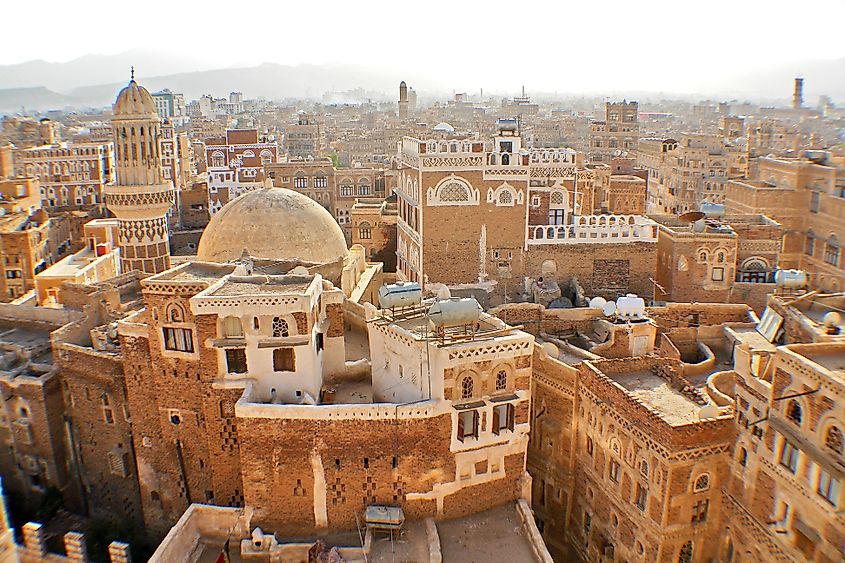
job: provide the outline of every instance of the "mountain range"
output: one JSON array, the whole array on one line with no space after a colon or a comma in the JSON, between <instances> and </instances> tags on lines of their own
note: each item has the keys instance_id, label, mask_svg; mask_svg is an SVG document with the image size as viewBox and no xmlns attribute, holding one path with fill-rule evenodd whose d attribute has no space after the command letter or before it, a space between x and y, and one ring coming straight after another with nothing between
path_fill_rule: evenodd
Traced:
<instances>
[{"instance_id":1,"label":"mountain range","mask_svg":"<svg viewBox=\"0 0 845 563\"><path fill-rule=\"evenodd\" d=\"M233 90L242 91L246 98L264 97L270 99L301 98L320 98L324 92L352 90L362 88L370 92L383 92L385 100L393 100L400 80L406 80L418 90L446 95L450 86L423 75L365 65L325 64L282 65L273 63L216 69L213 62L193 60L182 56L139 51L130 51L117 55L88 55L63 63L32 61L11 65L0 65L0 112L28 111L80 107L102 108L111 105L118 91L128 82L130 65L137 62L136 75L141 83L151 91L167 88L184 94L188 100L207 94L223 97ZM717 99L754 99L769 102L788 102L795 70L799 68L805 79L805 101L812 106L822 92L841 102L845 101L845 58L832 60L816 60L787 65L753 66L739 76L702 76L696 82L697 93L687 93L679 97L690 99L713 97ZM576 94L604 94L589 91L589 84L583 84L584 91Z\"/></svg>"}]
</instances>

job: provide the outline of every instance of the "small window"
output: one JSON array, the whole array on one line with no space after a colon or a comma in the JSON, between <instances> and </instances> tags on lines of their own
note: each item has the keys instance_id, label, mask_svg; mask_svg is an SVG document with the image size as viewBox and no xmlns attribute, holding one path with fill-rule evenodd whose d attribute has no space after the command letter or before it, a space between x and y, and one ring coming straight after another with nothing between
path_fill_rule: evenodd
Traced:
<instances>
[{"instance_id":1,"label":"small window","mask_svg":"<svg viewBox=\"0 0 845 563\"><path fill-rule=\"evenodd\" d=\"M798 449L788 441L784 441L783 447L780 458L780 464L790 470L794 475L797 471L798 463Z\"/></svg>"},{"instance_id":2,"label":"small window","mask_svg":"<svg viewBox=\"0 0 845 563\"><path fill-rule=\"evenodd\" d=\"M834 506L836 506L838 502L840 488L840 484L839 480L832 477L832 475L825 470L820 468L817 489L818 494L824 498L829 503Z\"/></svg>"},{"instance_id":3,"label":"small window","mask_svg":"<svg viewBox=\"0 0 845 563\"><path fill-rule=\"evenodd\" d=\"M688 541L681 547L678 558L678 563L692 563L693 559L693 545L691 541Z\"/></svg>"},{"instance_id":4,"label":"small window","mask_svg":"<svg viewBox=\"0 0 845 563\"><path fill-rule=\"evenodd\" d=\"M457 436L458 440L462 442L467 438L473 437L478 438L478 410L466 410L458 413L458 423Z\"/></svg>"},{"instance_id":5,"label":"small window","mask_svg":"<svg viewBox=\"0 0 845 563\"><path fill-rule=\"evenodd\" d=\"M712 270L711 277L712 281L724 281L724 268L720 267L714 267Z\"/></svg>"},{"instance_id":6,"label":"small window","mask_svg":"<svg viewBox=\"0 0 845 563\"><path fill-rule=\"evenodd\" d=\"M244 335L241 321L238 317L228 316L223 319L223 338L243 338Z\"/></svg>"},{"instance_id":7,"label":"small window","mask_svg":"<svg viewBox=\"0 0 845 563\"><path fill-rule=\"evenodd\" d=\"M227 373L247 373L247 363L245 349L241 348L226 349Z\"/></svg>"},{"instance_id":8,"label":"small window","mask_svg":"<svg viewBox=\"0 0 845 563\"><path fill-rule=\"evenodd\" d=\"M272 323L272 336L277 338L280 337L289 337L289 328L287 323L285 320L278 317L274 317Z\"/></svg>"},{"instance_id":9,"label":"small window","mask_svg":"<svg viewBox=\"0 0 845 563\"><path fill-rule=\"evenodd\" d=\"M745 467L747 463L747 450L743 447L742 446L739 450L738 458L738 462L740 466Z\"/></svg>"},{"instance_id":10,"label":"small window","mask_svg":"<svg viewBox=\"0 0 845 563\"><path fill-rule=\"evenodd\" d=\"M615 460L611 460L609 468L609 476L611 480L615 483L619 483L619 478L620 466L619 462Z\"/></svg>"},{"instance_id":11,"label":"small window","mask_svg":"<svg viewBox=\"0 0 845 563\"><path fill-rule=\"evenodd\" d=\"M507 386L507 372L504 370L499 370L496 375L495 389L498 391L506 390Z\"/></svg>"},{"instance_id":12,"label":"small window","mask_svg":"<svg viewBox=\"0 0 845 563\"><path fill-rule=\"evenodd\" d=\"M800 405L797 401L793 400L788 405L786 411L786 416L790 421L799 426L801 425L802 419L802 410Z\"/></svg>"},{"instance_id":13,"label":"small window","mask_svg":"<svg viewBox=\"0 0 845 563\"><path fill-rule=\"evenodd\" d=\"M474 386L474 382L472 376L467 376L462 379L461 384L461 399L471 398L473 396Z\"/></svg>"},{"instance_id":14,"label":"small window","mask_svg":"<svg viewBox=\"0 0 845 563\"><path fill-rule=\"evenodd\" d=\"M640 465L640 471L643 476L647 479L649 475L649 467L647 461L643 460Z\"/></svg>"},{"instance_id":15,"label":"small window","mask_svg":"<svg viewBox=\"0 0 845 563\"><path fill-rule=\"evenodd\" d=\"M645 511L646 509L648 493L647 489L637 482L636 492L635 503L640 510Z\"/></svg>"},{"instance_id":16,"label":"small window","mask_svg":"<svg viewBox=\"0 0 845 563\"><path fill-rule=\"evenodd\" d=\"M493 419L492 430L494 434L498 435L503 431L508 430L512 432L514 429L514 418L515 410L513 404L508 403L503 405L498 405L494 407L492 413Z\"/></svg>"},{"instance_id":17,"label":"small window","mask_svg":"<svg viewBox=\"0 0 845 563\"><path fill-rule=\"evenodd\" d=\"M273 350L273 363L274 371L278 372L287 371L291 372L295 370L295 352L293 348L277 348Z\"/></svg>"},{"instance_id":18,"label":"small window","mask_svg":"<svg viewBox=\"0 0 845 563\"><path fill-rule=\"evenodd\" d=\"M167 327L163 327L164 344L166 350L193 353L194 349L191 329Z\"/></svg>"},{"instance_id":19,"label":"small window","mask_svg":"<svg viewBox=\"0 0 845 563\"><path fill-rule=\"evenodd\" d=\"M588 455L592 456L593 452L593 442L592 438L588 436L587 438L586 436L586 450Z\"/></svg>"},{"instance_id":20,"label":"small window","mask_svg":"<svg viewBox=\"0 0 845 563\"><path fill-rule=\"evenodd\" d=\"M695 503L693 506L691 521L693 524L697 523L701 523L706 521L709 507L709 499L704 499Z\"/></svg>"},{"instance_id":21,"label":"small window","mask_svg":"<svg viewBox=\"0 0 845 563\"><path fill-rule=\"evenodd\" d=\"M109 397L106 393L102 397L102 408L103 412L104 420L107 424L114 424L114 419L113 410L111 406Z\"/></svg>"},{"instance_id":22,"label":"small window","mask_svg":"<svg viewBox=\"0 0 845 563\"><path fill-rule=\"evenodd\" d=\"M710 487L710 478L708 474L701 474L696 480L694 486L694 491L699 492L708 490Z\"/></svg>"},{"instance_id":23,"label":"small window","mask_svg":"<svg viewBox=\"0 0 845 563\"><path fill-rule=\"evenodd\" d=\"M841 456L843 453L843 446L845 443L843 440L843 433L837 426L831 426L827 431L825 437L825 446Z\"/></svg>"}]
</instances>

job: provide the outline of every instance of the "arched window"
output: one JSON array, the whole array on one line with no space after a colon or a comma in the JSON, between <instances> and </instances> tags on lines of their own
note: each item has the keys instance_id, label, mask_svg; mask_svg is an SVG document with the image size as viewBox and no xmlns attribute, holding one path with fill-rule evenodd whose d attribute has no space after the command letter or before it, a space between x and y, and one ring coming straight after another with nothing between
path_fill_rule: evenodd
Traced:
<instances>
[{"instance_id":1,"label":"arched window","mask_svg":"<svg viewBox=\"0 0 845 563\"><path fill-rule=\"evenodd\" d=\"M287 323L285 320L278 317L274 317L272 323L272 333L273 337L285 337L289 336L289 328Z\"/></svg>"},{"instance_id":2,"label":"arched window","mask_svg":"<svg viewBox=\"0 0 845 563\"><path fill-rule=\"evenodd\" d=\"M362 196L366 196L370 195L370 183L368 178L362 178L359 182L358 191L358 195Z\"/></svg>"},{"instance_id":3,"label":"arched window","mask_svg":"<svg viewBox=\"0 0 845 563\"><path fill-rule=\"evenodd\" d=\"M474 382L472 376L467 376L462 379L461 384L461 398L464 399L469 398L473 396L474 386Z\"/></svg>"},{"instance_id":4,"label":"arched window","mask_svg":"<svg viewBox=\"0 0 845 563\"><path fill-rule=\"evenodd\" d=\"M442 201L457 202L464 202L469 200L469 194L465 186L455 182L444 185L439 192L439 198Z\"/></svg>"},{"instance_id":5,"label":"arched window","mask_svg":"<svg viewBox=\"0 0 845 563\"><path fill-rule=\"evenodd\" d=\"M740 466L745 467L747 462L747 450L743 447L742 446L739 450L738 461L740 465Z\"/></svg>"},{"instance_id":6,"label":"arched window","mask_svg":"<svg viewBox=\"0 0 845 563\"><path fill-rule=\"evenodd\" d=\"M219 151L214 151L211 156L212 163L211 164L212 167L221 167L225 166L225 155Z\"/></svg>"},{"instance_id":7,"label":"arched window","mask_svg":"<svg viewBox=\"0 0 845 563\"><path fill-rule=\"evenodd\" d=\"M694 491L699 492L708 490L710 486L709 478L710 479L709 474L701 474L696 480L694 486Z\"/></svg>"},{"instance_id":8,"label":"arched window","mask_svg":"<svg viewBox=\"0 0 845 563\"><path fill-rule=\"evenodd\" d=\"M799 426L801 425L802 419L802 410L800 404L796 401L792 399L787 406L786 412L786 416L790 421Z\"/></svg>"},{"instance_id":9,"label":"arched window","mask_svg":"<svg viewBox=\"0 0 845 563\"><path fill-rule=\"evenodd\" d=\"M678 558L678 563L692 563L693 555L693 545L691 541L688 541L681 547Z\"/></svg>"},{"instance_id":10,"label":"arched window","mask_svg":"<svg viewBox=\"0 0 845 563\"><path fill-rule=\"evenodd\" d=\"M496 375L495 388L498 391L505 390L507 387L507 372L504 370L499 370Z\"/></svg>"},{"instance_id":11,"label":"arched window","mask_svg":"<svg viewBox=\"0 0 845 563\"><path fill-rule=\"evenodd\" d=\"M366 221L359 224L359 237L362 239L371 239L372 235L371 229L371 225Z\"/></svg>"},{"instance_id":12,"label":"arched window","mask_svg":"<svg viewBox=\"0 0 845 563\"><path fill-rule=\"evenodd\" d=\"M184 313L180 305L173 303L167 306L166 318L173 322L182 322L184 319Z\"/></svg>"},{"instance_id":13,"label":"arched window","mask_svg":"<svg viewBox=\"0 0 845 563\"><path fill-rule=\"evenodd\" d=\"M824 261L828 264L839 267L840 249L837 238L835 236L831 236L825 243L824 254Z\"/></svg>"},{"instance_id":14,"label":"arched window","mask_svg":"<svg viewBox=\"0 0 845 563\"><path fill-rule=\"evenodd\" d=\"M498 202L499 205L513 205L513 195L511 191L507 189L503 189L499 195Z\"/></svg>"},{"instance_id":15,"label":"arched window","mask_svg":"<svg viewBox=\"0 0 845 563\"><path fill-rule=\"evenodd\" d=\"M649 467L647 461L643 460L640 465L640 471L643 476L647 478L648 478L649 472Z\"/></svg>"},{"instance_id":16,"label":"arched window","mask_svg":"<svg viewBox=\"0 0 845 563\"><path fill-rule=\"evenodd\" d=\"M562 191L553 191L550 196L550 206L564 206L564 195Z\"/></svg>"},{"instance_id":17,"label":"arched window","mask_svg":"<svg viewBox=\"0 0 845 563\"><path fill-rule=\"evenodd\" d=\"M845 444L845 440L843 440L843 433L837 426L831 426L827 431L825 437L825 446L829 448L841 456L843 453L843 447Z\"/></svg>"},{"instance_id":18,"label":"arched window","mask_svg":"<svg viewBox=\"0 0 845 563\"><path fill-rule=\"evenodd\" d=\"M704 263L708 262L708 253L704 250L700 250L698 255L699 261L699 262Z\"/></svg>"}]
</instances>

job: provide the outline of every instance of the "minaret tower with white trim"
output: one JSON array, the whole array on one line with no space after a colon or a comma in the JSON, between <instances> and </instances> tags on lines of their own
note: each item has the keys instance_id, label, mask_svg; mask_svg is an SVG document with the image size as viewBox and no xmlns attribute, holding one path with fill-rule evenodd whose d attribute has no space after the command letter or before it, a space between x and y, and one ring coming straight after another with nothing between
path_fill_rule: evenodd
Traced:
<instances>
[{"instance_id":1,"label":"minaret tower with white trim","mask_svg":"<svg viewBox=\"0 0 845 563\"><path fill-rule=\"evenodd\" d=\"M116 183L105 188L107 208L117 217L119 225L119 241L121 270L125 272L136 270L151 274L162 272L170 267L169 235L166 215L174 203L174 188L171 181L164 179L161 166L160 143L160 121L153 98L147 90L136 83L133 68L130 82L118 95L113 108L112 126L115 150Z\"/></svg>"}]
</instances>

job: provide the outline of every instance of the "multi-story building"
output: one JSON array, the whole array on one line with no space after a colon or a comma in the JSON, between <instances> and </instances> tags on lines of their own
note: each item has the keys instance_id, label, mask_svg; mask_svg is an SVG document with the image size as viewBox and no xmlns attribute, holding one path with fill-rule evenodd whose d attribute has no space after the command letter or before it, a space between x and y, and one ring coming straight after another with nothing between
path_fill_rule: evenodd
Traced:
<instances>
[{"instance_id":1,"label":"multi-story building","mask_svg":"<svg viewBox=\"0 0 845 563\"><path fill-rule=\"evenodd\" d=\"M589 161L593 163L609 163L612 158L621 154L636 150L639 135L638 102L607 102L605 108L605 120L596 120L590 123Z\"/></svg>"},{"instance_id":2,"label":"multi-story building","mask_svg":"<svg viewBox=\"0 0 845 563\"><path fill-rule=\"evenodd\" d=\"M16 175L22 177L37 177L40 183L42 204L46 208L63 208L80 209L103 204L104 187L114 180L115 161L113 143L68 143L38 146L22 149L15 149L13 155Z\"/></svg>"},{"instance_id":3,"label":"multi-story building","mask_svg":"<svg viewBox=\"0 0 845 563\"><path fill-rule=\"evenodd\" d=\"M783 231L779 223L761 215L731 216L703 219L693 223L671 216L650 215L659 224L657 265L655 277L658 287L655 293L657 299L663 301L717 303L746 303L761 312L765 306L768 293L774 291L775 272L778 267L783 241Z\"/></svg>"},{"instance_id":4,"label":"multi-story building","mask_svg":"<svg viewBox=\"0 0 845 563\"><path fill-rule=\"evenodd\" d=\"M784 242L781 262L783 268L798 268L808 272L812 284L821 289L837 291L845 287L845 264L843 260L840 241L845 240L845 163L824 152L807 151L801 158L762 158L758 160L756 179L730 181L728 186L726 209L728 213L763 213L781 223L784 229Z\"/></svg>"},{"instance_id":5,"label":"multi-story building","mask_svg":"<svg viewBox=\"0 0 845 563\"><path fill-rule=\"evenodd\" d=\"M396 223L398 216L397 197L393 195L387 199L375 198L357 198L350 211L351 241L353 245L361 245L365 250L365 255L370 261L383 263L385 272L395 272L396 266Z\"/></svg>"},{"instance_id":6,"label":"multi-story building","mask_svg":"<svg viewBox=\"0 0 845 563\"><path fill-rule=\"evenodd\" d=\"M165 181L171 181L177 193L190 185L193 169L193 152L187 132L179 131L173 122L165 119L161 125L161 137L160 142L162 174Z\"/></svg>"},{"instance_id":7,"label":"multi-story building","mask_svg":"<svg viewBox=\"0 0 845 563\"><path fill-rule=\"evenodd\" d=\"M2 127L0 127L0 139L15 146L20 149L56 144L61 142L61 127L59 123L46 118L38 119L30 117L4 116L2 120Z\"/></svg>"},{"instance_id":8,"label":"multi-story building","mask_svg":"<svg viewBox=\"0 0 845 563\"><path fill-rule=\"evenodd\" d=\"M167 120L180 127L184 124L187 117L187 112L185 102L184 95L180 93L173 93L170 89L165 89L151 94L154 100L159 117L163 120Z\"/></svg>"},{"instance_id":9,"label":"multi-story building","mask_svg":"<svg viewBox=\"0 0 845 563\"><path fill-rule=\"evenodd\" d=\"M529 289L531 279L557 280L560 284L579 285L590 295L616 296L628 292L651 296L656 250L657 224L639 215L591 215L592 211L599 208L601 177L610 177L610 168L583 168L574 149L523 149L515 120L500 120L499 131L489 143L473 139L431 140L403 138L400 155L403 166L398 189L397 273L401 279L430 284L483 288L495 301L514 299Z\"/></svg>"},{"instance_id":10,"label":"multi-story building","mask_svg":"<svg viewBox=\"0 0 845 563\"><path fill-rule=\"evenodd\" d=\"M286 125L284 129L284 149L290 158L311 158L322 156L327 146L325 127L317 117L303 112L298 114L296 123Z\"/></svg>"},{"instance_id":11,"label":"multi-story building","mask_svg":"<svg viewBox=\"0 0 845 563\"><path fill-rule=\"evenodd\" d=\"M223 138L207 139L205 150L207 163L209 212L212 216L225 204L243 193L263 187L265 179L264 167L277 162L279 157L277 142L259 137L258 129L250 129L238 130L227 130Z\"/></svg>"}]
</instances>

